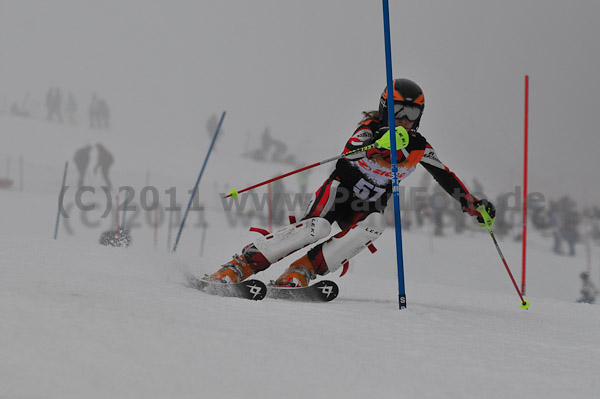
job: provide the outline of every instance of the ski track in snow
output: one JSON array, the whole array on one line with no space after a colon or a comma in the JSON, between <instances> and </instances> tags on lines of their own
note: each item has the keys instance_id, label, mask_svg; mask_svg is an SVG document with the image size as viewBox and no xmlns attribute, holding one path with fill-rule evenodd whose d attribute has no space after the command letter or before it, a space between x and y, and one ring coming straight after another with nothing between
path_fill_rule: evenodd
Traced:
<instances>
[{"instance_id":1,"label":"ski track in snow","mask_svg":"<svg viewBox=\"0 0 600 399\"><path fill-rule=\"evenodd\" d=\"M398 392L409 397L505 397L518 394L524 397L580 397L596 390L599 385L595 377L600 361L598 341L598 307L532 296L530 311L521 310L516 292L481 292L465 286L459 290L442 284L408 280L408 309L398 311L394 281L361 270L339 280L341 295L331 303L297 303L268 299L258 302L212 296L187 287L184 276L188 268L176 257L145 250L109 248L36 238L27 244L21 239L4 235L0 243L2 253L10 254L2 269L0 313L3 321L0 337L2 350L0 397L181 397L202 394L233 397L328 397L395 396Z\"/></svg>"}]
</instances>

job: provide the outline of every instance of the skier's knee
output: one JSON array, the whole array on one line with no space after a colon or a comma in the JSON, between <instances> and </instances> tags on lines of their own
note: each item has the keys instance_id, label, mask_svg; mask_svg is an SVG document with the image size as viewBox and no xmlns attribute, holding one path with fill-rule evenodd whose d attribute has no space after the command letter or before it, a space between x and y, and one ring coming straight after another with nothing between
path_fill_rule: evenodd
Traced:
<instances>
[{"instance_id":1,"label":"skier's knee","mask_svg":"<svg viewBox=\"0 0 600 399\"><path fill-rule=\"evenodd\" d=\"M386 222L383 213L374 212L370 214L363 220L357 223L357 227L359 226L365 230L364 232L365 236L371 237L371 241L376 240L382 234L386 227Z\"/></svg>"},{"instance_id":2,"label":"skier's knee","mask_svg":"<svg viewBox=\"0 0 600 399\"><path fill-rule=\"evenodd\" d=\"M274 263L280 260L295 251L318 241L328 236L331 231L331 225L326 219L319 217L304 220L285 227L273 233L258 238L253 244L269 262Z\"/></svg>"},{"instance_id":3,"label":"skier's knee","mask_svg":"<svg viewBox=\"0 0 600 399\"><path fill-rule=\"evenodd\" d=\"M337 270L345 264L353 257L369 246L374 251L372 244L383 232L385 228L385 219L382 213L372 213L366 218L359 222L354 226L339 233L324 243L320 247L317 251L312 251L312 255L317 265L318 274L325 274Z\"/></svg>"}]
</instances>

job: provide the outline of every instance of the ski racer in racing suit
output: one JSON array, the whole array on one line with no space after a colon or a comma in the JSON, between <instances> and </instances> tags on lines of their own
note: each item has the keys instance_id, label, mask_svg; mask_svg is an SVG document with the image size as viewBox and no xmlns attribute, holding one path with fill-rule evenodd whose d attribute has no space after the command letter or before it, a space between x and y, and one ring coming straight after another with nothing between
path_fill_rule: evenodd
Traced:
<instances>
[{"instance_id":1,"label":"ski racer in racing suit","mask_svg":"<svg viewBox=\"0 0 600 399\"><path fill-rule=\"evenodd\" d=\"M342 230L311 249L304 255L292 263L273 284L292 287L305 286L318 275L324 275L343 267L345 271L351 258L366 248L374 251L373 243L382 233L385 227L383 212L392 193L392 169L389 150L374 148L364 151L356 151L375 142L387 132L387 87L382 94L378 111L363 112L364 117L344 148L344 153L350 155L337 161L335 170L314 195L302 220L275 232L259 238L244 248L241 255L236 255L208 278L230 283L240 282L300 249L328 237L331 232L331 226L335 221ZM448 193L459 202L462 210L475 217L483 224L483 217L476 209L482 204L493 219L496 210L489 201L476 199L455 175L438 158L433 148L417 130L424 107L424 97L421 88L415 83L407 79L395 79L394 84L394 110L396 126L404 127L408 133L408 146L397 151L398 167L398 180L405 180L420 163Z\"/></svg>"}]
</instances>

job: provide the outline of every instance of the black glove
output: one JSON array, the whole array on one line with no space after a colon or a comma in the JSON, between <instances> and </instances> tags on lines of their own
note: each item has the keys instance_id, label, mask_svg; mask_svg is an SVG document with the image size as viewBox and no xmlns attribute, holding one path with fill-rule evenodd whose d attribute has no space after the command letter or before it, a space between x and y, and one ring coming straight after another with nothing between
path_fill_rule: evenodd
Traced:
<instances>
[{"instance_id":1,"label":"black glove","mask_svg":"<svg viewBox=\"0 0 600 399\"><path fill-rule=\"evenodd\" d=\"M496 211L494 205L486 199L482 199L477 201L473 204L476 211L482 204L489 215L492 219L492 223L493 223L495 219ZM484 225L484 221L483 217L479 211L478 210L475 214L479 223Z\"/></svg>"}]
</instances>

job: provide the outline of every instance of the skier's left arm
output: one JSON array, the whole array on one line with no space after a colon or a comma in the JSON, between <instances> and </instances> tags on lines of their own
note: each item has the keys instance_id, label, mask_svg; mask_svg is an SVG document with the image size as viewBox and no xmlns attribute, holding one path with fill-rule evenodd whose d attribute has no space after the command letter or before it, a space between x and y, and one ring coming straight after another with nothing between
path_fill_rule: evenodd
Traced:
<instances>
[{"instance_id":1,"label":"skier's left arm","mask_svg":"<svg viewBox=\"0 0 600 399\"><path fill-rule=\"evenodd\" d=\"M433 177L444 190L460 203L462 211L468 213L469 215L476 216L479 223L484 223L483 217L477 209L480 205L484 205L492 220L495 216L495 208L493 204L485 199L479 199L472 195L456 175L446 166L440 161L435 151L431 145L427 143L423 157L420 163Z\"/></svg>"}]
</instances>

